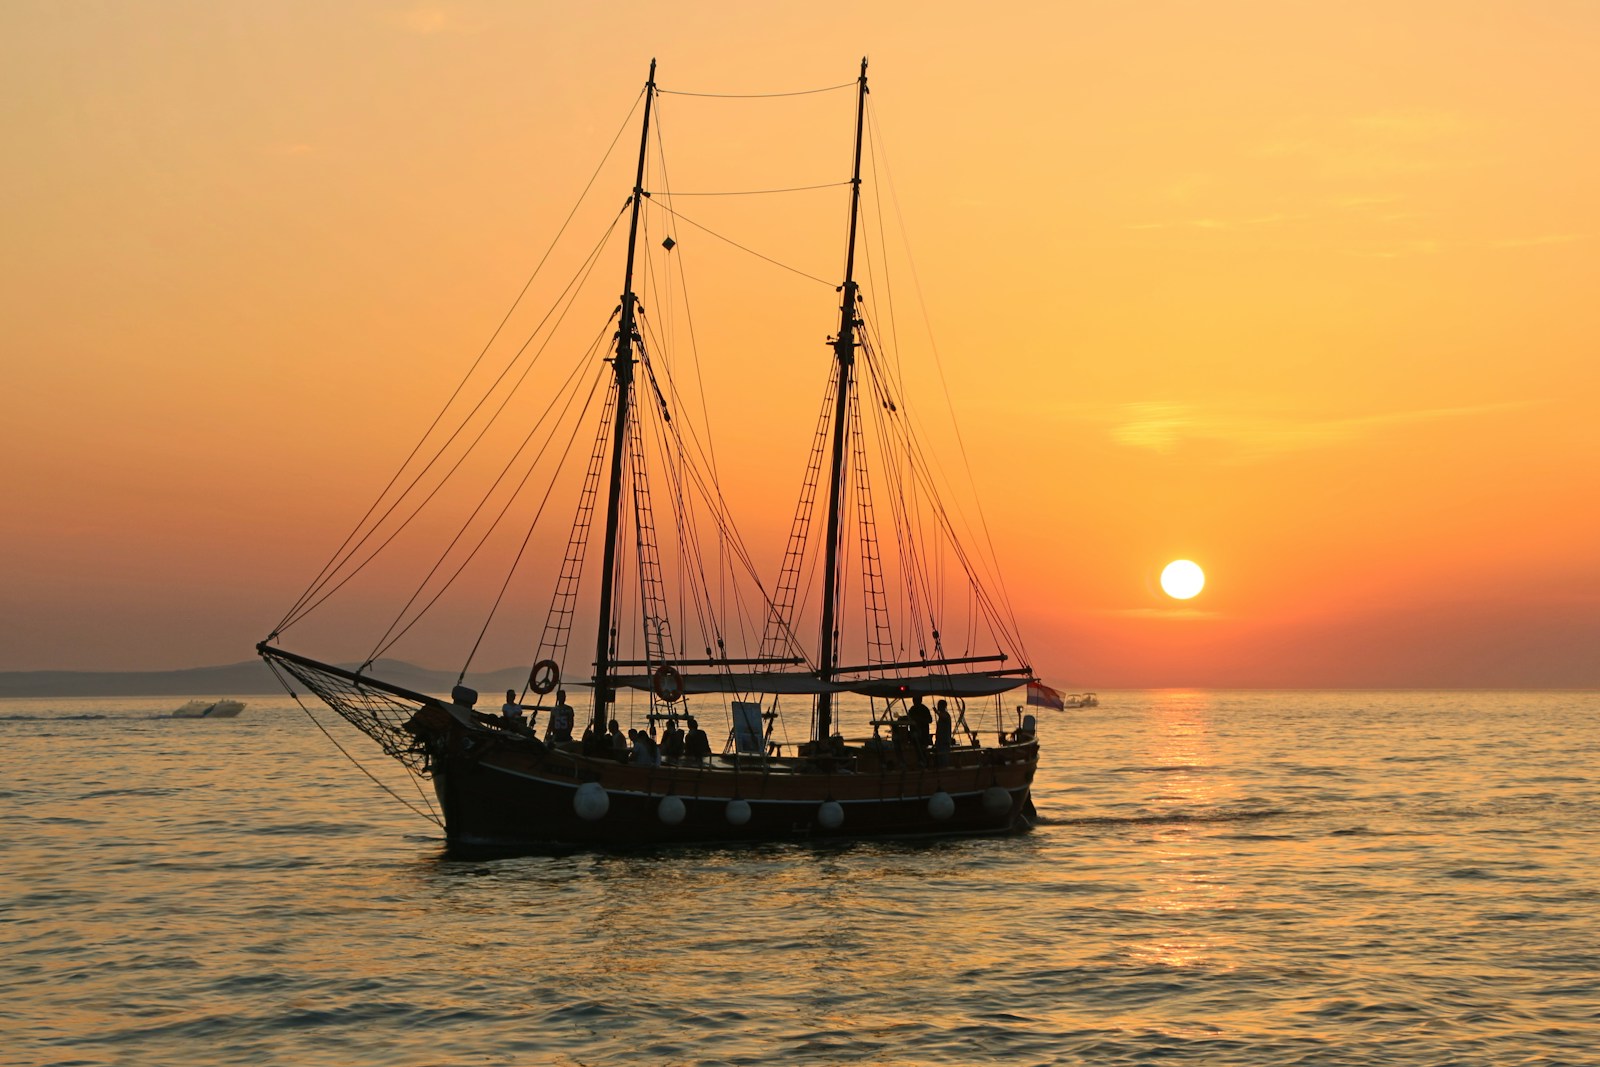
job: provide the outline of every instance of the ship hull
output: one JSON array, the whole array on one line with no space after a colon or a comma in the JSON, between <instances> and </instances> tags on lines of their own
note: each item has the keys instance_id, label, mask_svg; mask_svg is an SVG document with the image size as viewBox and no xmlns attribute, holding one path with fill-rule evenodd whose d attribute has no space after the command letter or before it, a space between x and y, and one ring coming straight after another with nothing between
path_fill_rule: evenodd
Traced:
<instances>
[{"instance_id":1,"label":"ship hull","mask_svg":"<svg viewBox=\"0 0 1600 1067\"><path fill-rule=\"evenodd\" d=\"M701 765L638 766L556 749L491 729L465 727L452 720L412 726L431 754L429 771L443 810L448 846L457 854L533 851L559 847L631 847L666 844L1002 834L1027 829L1031 786L1038 754L1036 742L964 749L904 761L856 751L825 762L717 756Z\"/></svg>"}]
</instances>

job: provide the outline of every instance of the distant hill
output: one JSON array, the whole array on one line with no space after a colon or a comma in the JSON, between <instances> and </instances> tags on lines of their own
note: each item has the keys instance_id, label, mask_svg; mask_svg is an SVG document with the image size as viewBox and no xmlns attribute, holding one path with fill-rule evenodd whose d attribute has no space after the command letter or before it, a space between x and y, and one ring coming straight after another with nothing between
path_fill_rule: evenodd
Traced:
<instances>
[{"instance_id":1,"label":"distant hill","mask_svg":"<svg viewBox=\"0 0 1600 1067\"><path fill-rule=\"evenodd\" d=\"M0 671L0 697L139 696L208 696L218 698L254 694L283 693L283 686L261 660L250 660L227 665L164 671ZM456 679L456 672L431 670L396 660L379 660L367 672L388 682L426 694L448 694ZM526 667L470 674L466 683L491 697L508 688L520 689L528 676ZM356 664L344 664L351 670Z\"/></svg>"}]
</instances>

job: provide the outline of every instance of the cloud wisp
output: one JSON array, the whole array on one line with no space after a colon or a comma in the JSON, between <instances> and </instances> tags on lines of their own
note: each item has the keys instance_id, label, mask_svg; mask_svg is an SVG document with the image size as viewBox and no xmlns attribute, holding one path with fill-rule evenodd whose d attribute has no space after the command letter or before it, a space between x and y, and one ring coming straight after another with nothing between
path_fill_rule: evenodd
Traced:
<instances>
[{"instance_id":1,"label":"cloud wisp","mask_svg":"<svg viewBox=\"0 0 1600 1067\"><path fill-rule=\"evenodd\" d=\"M1176 604L1170 606L1103 609L1089 613L1108 617L1163 620L1172 621L1207 621L1224 619L1228 617L1221 613Z\"/></svg>"},{"instance_id":2,"label":"cloud wisp","mask_svg":"<svg viewBox=\"0 0 1600 1067\"><path fill-rule=\"evenodd\" d=\"M448 5L424 4L388 15L389 22L404 31L425 36L444 34L467 34L479 32L486 28L486 24L478 20L468 18Z\"/></svg>"},{"instance_id":3,"label":"cloud wisp","mask_svg":"<svg viewBox=\"0 0 1600 1067\"><path fill-rule=\"evenodd\" d=\"M1163 402L1140 402L1125 405L1111 416L1110 435L1118 444L1166 454L1188 444L1224 445L1240 458L1260 458L1277 454L1336 446L1356 441L1387 429L1451 419L1467 418L1528 407L1528 402L1521 401L1371 414L1329 419L1296 419L1220 412L1206 413L1191 405Z\"/></svg>"}]
</instances>

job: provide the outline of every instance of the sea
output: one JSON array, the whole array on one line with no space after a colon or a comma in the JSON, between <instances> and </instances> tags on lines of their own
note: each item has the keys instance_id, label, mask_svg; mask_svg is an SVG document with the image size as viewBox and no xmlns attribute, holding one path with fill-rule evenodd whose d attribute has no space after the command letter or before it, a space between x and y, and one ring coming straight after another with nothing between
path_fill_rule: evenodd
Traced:
<instances>
[{"instance_id":1,"label":"sea","mask_svg":"<svg viewBox=\"0 0 1600 1067\"><path fill-rule=\"evenodd\" d=\"M448 858L423 792L373 745L326 710L312 716L286 697L253 697L236 720L171 719L184 698L0 700L0 960L0 1062L11 1065L344 1065L1600 1064L1600 692L1256 692L1163 690L1100 693L1100 706L1039 715L1044 759L1034 793L1041 824L1022 836L923 842L848 842L532 856L471 862Z\"/></svg>"}]
</instances>

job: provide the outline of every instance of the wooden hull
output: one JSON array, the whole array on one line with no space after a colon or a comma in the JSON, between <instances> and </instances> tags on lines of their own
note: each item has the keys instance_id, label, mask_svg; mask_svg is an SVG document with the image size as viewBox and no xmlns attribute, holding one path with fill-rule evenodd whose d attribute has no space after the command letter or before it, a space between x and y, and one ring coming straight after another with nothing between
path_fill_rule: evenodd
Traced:
<instances>
[{"instance_id":1,"label":"wooden hull","mask_svg":"<svg viewBox=\"0 0 1600 1067\"><path fill-rule=\"evenodd\" d=\"M430 771L443 811L450 850L466 854L529 851L566 846L594 847L872 837L912 837L1008 833L1027 828L1031 785L1039 754L1036 742L953 750L936 766L934 756L902 761L858 751L822 766L809 761L716 757L703 766L636 766L559 750L491 728L466 726L437 707L420 712L409 727L430 752Z\"/></svg>"}]
</instances>

